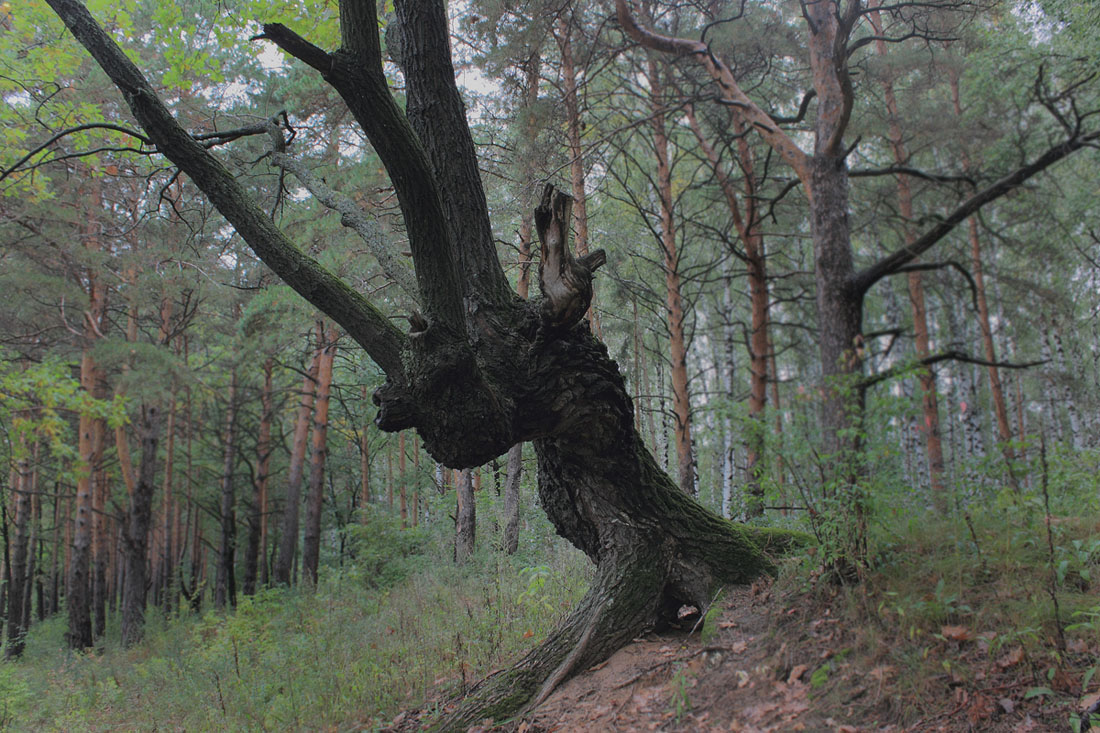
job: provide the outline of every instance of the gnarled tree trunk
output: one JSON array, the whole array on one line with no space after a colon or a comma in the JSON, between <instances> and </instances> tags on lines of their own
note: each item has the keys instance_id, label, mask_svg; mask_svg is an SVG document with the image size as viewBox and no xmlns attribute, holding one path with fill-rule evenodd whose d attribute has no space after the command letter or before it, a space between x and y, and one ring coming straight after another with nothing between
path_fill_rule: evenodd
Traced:
<instances>
[{"instance_id":1,"label":"gnarled tree trunk","mask_svg":"<svg viewBox=\"0 0 1100 733\"><path fill-rule=\"evenodd\" d=\"M527 303L510 290L496 253L474 149L448 52L448 24L443 3L397 0L395 26L401 41L393 46L405 73L407 104L402 110L390 95L383 71L374 3L341 2L341 48L329 54L281 25L266 24L263 35L316 69L341 94L390 172L405 218L423 311L410 315L411 333L402 333L369 302L308 257L255 205L228 171L177 124L138 71L75 0L49 2L122 90L131 109L157 147L195 181L260 257L283 279L341 325L385 371L388 382L374 394L379 428L391 432L415 427L433 459L458 469L481 465L526 440L535 444L541 502L557 530L598 564L595 583L572 617L514 667L479 684L439 726L453 731L488 716L503 717L540 698L567 676L603 658L641 632L673 618L682 603L706 608L720 584L747 581L773 567L768 553L791 541L794 535L742 528L709 513L680 491L644 447L634 425L632 404L617 366L583 320L591 301L593 272L607 260L602 250L577 259L569 248L570 199L548 187L534 219L542 244L540 275L541 302Z\"/></svg>"}]
</instances>

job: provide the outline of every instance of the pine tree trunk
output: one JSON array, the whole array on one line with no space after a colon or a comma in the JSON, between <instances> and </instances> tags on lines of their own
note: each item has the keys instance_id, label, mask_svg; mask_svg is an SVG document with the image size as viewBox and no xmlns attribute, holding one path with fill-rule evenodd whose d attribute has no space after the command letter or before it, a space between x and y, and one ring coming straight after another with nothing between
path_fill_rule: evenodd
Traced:
<instances>
[{"instance_id":1,"label":"pine tree trunk","mask_svg":"<svg viewBox=\"0 0 1100 733\"><path fill-rule=\"evenodd\" d=\"M236 460L237 404L237 374L235 368L231 372L229 385L227 393L226 424L223 442L223 461L222 468L219 517L220 523L220 538L215 580L214 599L215 608L223 609L228 605L236 605L235 559L236 551L236 505L234 471Z\"/></svg>"},{"instance_id":2,"label":"pine tree trunk","mask_svg":"<svg viewBox=\"0 0 1100 733\"><path fill-rule=\"evenodd\" d=\"M89 649L94 643L92 623L92 553L94 510L95 506L93 477L101 463L102 451L102 421L82 412L78 424L78 467L75 506L66 583L66 605L68 612L68 628L66 640L71 649ZM101 378L92 354L92 344L97 337L106 307L107 289L95 272L89 271L87 275L87 291L89 298L88 315L85 319L84 342L80 372L80 381L83 390L90 396L98 396ZM94 234L89 234L85 248L98 249ZM94 222L89 222L90 231L96 231Z\"/></svg>"},{"instance_id":3,"label":"pine tree trunk","mask_svg":"<svg viewBox=\"0 0 1100 733\"><path fill-rule=\"evenodd\" d=\"M750 518L763 515L763 479L765 435L764 415L767 401L768 359L770 354L769 325L769 298L763 236L759 227L754 159L743 124L734 118L733 126L737 139L739 162L744 182L744 213L729 173L721 164L717 152L704 135L693 111L689 106L686 112L689 125L714 171L744 250L743 259L746 264L751 302L751 325L748 342L750 381L748 421L745 431L746 492L747 496L746 513Z\"/></svg>"},{"instance_id":4,"label":"pine tree trunk","mask_svg":"<svg viewBox=\"0 0 1100 733\"><path fill-rule=\"evenodd\" d=\"M464 563L473 553L475 547L476 531L476 511L474 489L472 473L470 469L462 469L457 476L456 486L455 553L455 562Z\"/></svg>"},{"instance_id":5,"label":"pine tree trunk","mask_svg":"<svg viewBox=\"0 0 1100 733\"><path fill-rule=\"evenodd\" d=\"M942 516L947 512L947 489L944 482L945 471L935 374L928 368L919 375L922 393L923 432L928 463L928 472L934 509ZM918 270L908 273L908 287L915 335L916 355L919 360L930 357L931 349L922 276ZM909 156L905 146L899 111L892 79L887 76L882 82L886 107L889 117L889 137L895 162L900 168L909 164ZM906 244L911 245L915 242L913 201L909 179L902 173L897 180L898 205L903 221L903 236ZM872 11L868 16L879 37L875 44L879 56L887 56L878 11Z\"/></svg>"},{"instance_id":6,"label":"pine tree trunk","mask_svg":"<svg viewBox=\"0 0 1100 733\"><path fill-rule=\"evenodd\" d=\"M272 374L274 362L270 357L263 362L264 380L261 396L261 417L257 442L257 474L254 481L252 501L249 506L249 523L248 543L246 548L243 584L243 594L252 595L257 591L257 581L260 575L259 567L266 554L263 548L266 546L266 503L271 451L271 423L273 415Z\"/></svg>"},{"instance_id":7,"label":"pine tree trunk","mask_svg":"<svg viewBox=\"0 0 1100 733\"><path fill-rule=\"evenodd\" d=\"M288 472L286 499L280 533L280 544L275 566L274 581L277 585L291 585L292 571L298 543L299 531L300 494L311 418L321 353L319 344L303 383L293 436Z\"/></svg>"},{"instance_id":8,"label":"pine tree trunk","mask_svg":"<svg viewBox=\"0 0 1100 733\"><path fill-rule=\"evenodd\" d=\"M560 53L563 93L563 105L566 118L568 150L570 158L570 178L574 209L575 236L574 240L576 255L581 258L589 253L589 240L584 155L581 139L582 123L578 93L577 71L573 51L573 31L581 22L579 5L571 4L560 12L555 30ZM588 310L588 316L597 335L601 335L601 326L595 310L595 296ZM532 73L538 74L537 65ZM534 98L537 99L537 85ZM530 90L530 75L528 81Z\"/></svg>"},{"instance_id":9,"label":"pine tree trunk","mask_svg":"<svg viewBox=\"0 0 1100 733\"><path fill-rule=\"evenodd\" d=\"M10 546L10 570L7 580L7 644L4 657L11 660L20 657L24 649L24 638L29 625L29 620L25 605L25 595L27 590L29 533L31 518L31 473L29 448L21 437L19 447L22 455L16 462L12 472L12 490L13 536Z\"/></svg>"},{"instance_id":10,"label":"pine tree trunk","mask_svg":"<svg viewBox=\"0 0 1100 733\"><path fill-rule=\"evenodd\" d=\"M657 159L657 191L660 202L660 229L665 273L673 402L675 437L680 488L686 494L694 496L697 492L692 437L691 410L687 364L687 346L681 290L680 261L675 224L668 137L666 132L663 87L660 69L655 61L649 60L647 67L647 76L650 88L650 105L653 112L654 146Z\"/></svg>"},{"instance_id":11,"label":"pine tree trunk","mask_svg":"<svg viewBox=\"0 0 1100 733\"><path fill-rule=\"evenodd\" d=\"M140 427L141 455L138 479L131 495L123 535L124 571L123 596L121 614L121 634L124 646L131 646L141 641L144 632L149 548L148 543L152 522L152 511L160 417L158 408L153 405L142 405L141 412L142 423Z\"/></svg>"},{"instance_id":12,"label":"pine tree trunk","mask_svg":"<svg viewBox=\"0 0 1100 733\"><path fill-rule=\"evenodd\" d=\"M312 445L303 547L302 578L307 585L315 587L318 577L321 524L323 504L324 474L327 455L327 438L329 403L333 374L333 368L337 347L338 333L334 327L324 328L323 322L319 322L319 331L321 335L316 398L314 410Z\"/></svg>"}]
</instances>

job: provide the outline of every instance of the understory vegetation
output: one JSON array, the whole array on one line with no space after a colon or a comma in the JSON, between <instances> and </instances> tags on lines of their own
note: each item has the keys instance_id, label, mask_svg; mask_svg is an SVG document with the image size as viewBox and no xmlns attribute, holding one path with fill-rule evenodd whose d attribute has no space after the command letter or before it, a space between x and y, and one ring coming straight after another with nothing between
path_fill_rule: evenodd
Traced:
<instances>
[{"instance_id":1,"label":"understory vegetation","mask_svg":"<svg viewBox=\"0 0 1100 733\"><path fill-rule=\"evenodd\" d=\"M270 589L242 599L233 613L183 611L175 619L151 614L145 642L123 649L114 623L99 646L85 654L61 649L63 615L33 626L22 661L0 666L4 724L14 730L186 729L275 730L381 728L412 714L428 715L547 635L584 593L592 569L589 562L532 512L519 553L510 557L486 541L463 567L452 564L453 538L445 530L401 529L398 521L379 512L354 533L349 560L325 573L317 591ZM1020 492L992 486L949 519L907 507L908 486L882 485L871 529L872 561L860 583L844 584L822 575L819 545L785 561L771 593L769 635L762 642L774 679L788 679L798 660L811 660L800 673L814 708L859 726L920 725L938 719L979 725L1021 716L1080 729L1081 702L1100 680L1100 531L1095 454L1049 456L1045 497L1041 469L1027 475L1035 485ZM684 712L707 685L706 672L683 672L669 684L670 701L678 684ZM496 518L491 494L484 494L482 530L491 534ZM695 639L713 640L713 626L697 623Z\"/></svg>"},{"instance_id":2,"label":"understory vegetation","mask_svg":"<svg viewBox=\"0 0 1100 733\"><path fill-rule=\"evenodd\" d=\"M459 693L545 636L586 590L590 563L579 553L550 534L546 524L524 539L522 551L511 557L486 546L462 566L453 565L447 533L401 528L392 517L379 517L364 525L353 541L356 558L327 574L315 591L270 589L242 599L233 613L183 611L177 619L151 613L145 642L128 650L121 646L117 624L110 625L102 644L84 655L62 649L63 614L33 627L21 663L0 665L0 696L4 729L35 731L120 730L313 730L363 725L370 731L406 708Z\"/></svg>"}]
</instances>

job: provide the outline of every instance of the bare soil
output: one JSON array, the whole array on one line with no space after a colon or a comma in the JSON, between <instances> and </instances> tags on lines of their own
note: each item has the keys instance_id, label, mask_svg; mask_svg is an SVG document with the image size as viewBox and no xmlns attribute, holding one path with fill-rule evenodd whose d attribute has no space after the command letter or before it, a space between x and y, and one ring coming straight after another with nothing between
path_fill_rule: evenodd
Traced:
<instances>
[{"instance_id":1,"label":"bare soil","mask_svg":"<svg viewBox=\"0 0 1100 733\"><path fill-rule=\"evenodd\" d=\"M542 733L663 731L700 733L714 731L752 732L831 731L838 733L888 732L1001 733L1072 731L1070 713L1099 705L1100 692L1081 697L1081 671L1095 663L1100 646L1077 643L1059 657L1039 657L1018 647L991 645L996 633L975 631L963 626L947 626L917 643L884 626L871 633L865 625L845 621L844 594L840 589L778 593L768 580L729 591L706 628L698 616L686 619L682 629L649 634L619 651L607 661L568 680L536 709L506 724L474 726L469 733ZM411 730L409 715L394 728ZM1043 685L1051 694L1034 694Z\"/></svg>"}]
</instances>

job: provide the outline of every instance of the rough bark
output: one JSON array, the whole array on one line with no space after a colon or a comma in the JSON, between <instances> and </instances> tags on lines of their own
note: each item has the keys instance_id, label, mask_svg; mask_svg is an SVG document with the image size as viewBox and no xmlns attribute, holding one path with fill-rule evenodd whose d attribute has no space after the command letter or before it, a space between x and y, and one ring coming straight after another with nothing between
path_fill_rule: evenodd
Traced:
<instances>
[{"instance_id":1,"label":"rough bark","mask_svg":"<svg viewBox=\"0 0 1100 733\"><path fill-rule=\"evenodd\" d=\"M281 523L279 548L274 571L274 583L284 585L291 585L293 562L297 549L299 533L300 495L309 431L321 353L319 346L314 352L311 363L303 382L292 441L283 518Z\"/></svg>"},{"instance_id":2,"label":"rough bark","mask_svg":"<svg viewBox=\"0 0 1100 733\"><path fill-rule=\"evenodd\" d=\"M597 562L597 581L573 618L510 671L491 677L438 724L445 729L464 729L466 722L507 715L646 629L670 619L682 602L706 607L719 584L746 581L773 568L766 552L781 549L793 535L744 529L712 515L682 493L645 450L633 424L633 408L618 368L581 320L590 304L592 271L603 259L575 259L568 248L568 199L548 190L536 219L544 249L541 288L557 295L529 305L508 291L495 251L473 148L447 49L447 17L442 3L396 2L409 104L404 115L392 100L383 77L373 3L341 3L342 49L329 54L281 27L265 27L265 34L321 72L344 97L389 168L404 211L425 314L407 338L382 329L372 309L330 301L340 290L312 265L287 274L318 307L339 312L348 329L387 373L388 383L375 394L379 427L390 432L415 427L432 457L456 469L481 465L523 441L533 441L538 462L541 501L557 530ZM234 195L232 177L204 151L196 151L135 68L73 0L49 0L80 40L85 43L121 88L139 120L164 153L205 189L254 250L279 271L288 261L288 241L246 197Z\"/></svg>"},{"instance_id":3,"label":"rough bark","mask_svg":"<svg viewBox=\"0 0 1100 733\"><path fill-rule=\"evenodd\" d=\"M318 327L321 336L313 426L309 481L306 505L306 517L303 541L303 580L310 586L316 586L318 577L321 523L323 505L324 473L328 450L327 443L329 400L338 335L334 327L324 328L322 322Z\"/></svg>"},{"instance_id":4,"label":"rough bark","mask_svg":"<svg viewBox=\"0 0 1100 733\"><path fill-rule=\"evenodd\" d=\"M149 535L152 523L152 511L160 417L158 408L153 405L142 405L140 430L141 454L138 475L134 490L129 497L129 505L123 535L124 572L123 595L121 610L121 635L124 646L131 646L141 641L144 632L147 582L147 569L149 562Z\"/></svg>"}]
</instances>

